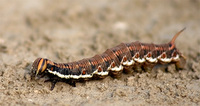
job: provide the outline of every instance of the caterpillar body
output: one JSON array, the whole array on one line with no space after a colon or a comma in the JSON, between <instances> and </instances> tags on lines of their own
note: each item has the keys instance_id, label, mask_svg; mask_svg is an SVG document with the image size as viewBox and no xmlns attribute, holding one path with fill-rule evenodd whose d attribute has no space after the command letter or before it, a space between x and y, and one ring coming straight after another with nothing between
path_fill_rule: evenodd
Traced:
<instances>
[{"instance_id":1,"label":"caterpillar body","mask_svg":"<svg viewBox=\"0 0 200 106\"><path fill-rule=\"evenodd\" d=\"M52 83L51 90L53 90L55 86L56 82L61 81L67 82L69 84L75 86L76 81L92 79L104 78L109 75L113 77L118 77L120 76L122 72L140 71L142 70L147 71L151 71L154 66L158 64L175 64L176 68L176 70L183 69L186 60L185 56L181 53L179 51L175 46L175 41L176 39L185 28L184 28L176 34L174 36L170 42L165 44L157 44L149 43L151 44L137 42L138 41L130 43L122 43L117 46L110 49L108 49L103 53L99 55L96 55L90 58L83 59L78 61L67 63L56 63L44 58L38 58L34 61L32 65L32 69L31 69L34 74L36 78L40 78L46 75L50 77L47 81L53 82Z\"/></svg>"}]
</instances>

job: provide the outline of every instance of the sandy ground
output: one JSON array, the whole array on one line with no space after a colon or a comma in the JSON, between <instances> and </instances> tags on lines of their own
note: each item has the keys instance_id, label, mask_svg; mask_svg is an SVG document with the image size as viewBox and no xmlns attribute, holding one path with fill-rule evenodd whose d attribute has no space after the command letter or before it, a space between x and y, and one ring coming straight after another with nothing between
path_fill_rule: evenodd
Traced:
<instances>
[{"instance_id":1,"label":"sandy ground","mask_svg":"<svg viewBox=\"0 0 200 106\"><path fill-rule=\"evenodd\" d=\"M200 2L197 0L168 0L164 1L158 0L120 0L73 0L59 0L55 1L51 0L9 0L0 0L0 105L90 105L178 105L200 105L200 32L199 28L200 22ZM38 57L48 58L53 61L58 62L68 62L90 57L103 52L107 49L115 46L123 42L125 43L137 41L149 43L166 43L170 41L174 34L186 26L187 28L176 41L177 48L187 57L187 63L184 70L177 72L173 65L169 66L169 71L167 72L160 68L153 69L151 73L134 73L134 75L123 75L121 79L115 79L108 77L102 80L90 81L83 83L77 83L77 87L71 87L70 85L60 82L56 86L52 92L50 89L51 83L44 83L45 79L33 80L31 78L30 68L33 61Z\"/></svg>"}]
</instances>

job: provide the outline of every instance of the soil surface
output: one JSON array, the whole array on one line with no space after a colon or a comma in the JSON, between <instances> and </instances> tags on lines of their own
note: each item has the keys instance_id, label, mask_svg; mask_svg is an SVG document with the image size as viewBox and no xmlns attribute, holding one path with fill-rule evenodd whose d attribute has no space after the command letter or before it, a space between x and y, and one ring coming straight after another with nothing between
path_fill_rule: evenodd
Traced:
<instances>
[{"instance_id":1,"label":"soil surface","mask_svg":"<svg viewBox=\"0 0 200 106\"><path fill-rule=\"evenodd\" d=\"M200 2L197 0L168 0L164 1L158 0L84 0L59 0L55 1L51 0L13 0L8 2L7 0L1 0L0 3L0 89L0 105L90 105L178 105L200 105L200 26ZM176 71L174 65L170 65L168 72L161 68L154 68L150 74L146 72L130 74L129 75L123 74L122 78L116 79L110 77L100 80L88 81L84 83L77 83L77 87L73 87L65 83L61 82L57 83L53 91L50 90L51 83L44 83L45 77L38 80L31 79L31 66L33 61L38 57L47 58L55 62L69 62L91 57L97 54L103 53L107 49L115 46L123 42L128 43L136 41L147 43L157 43L155 44L168 43L174 34L184 28L187 28L176 41L176 46L187 58L187 62L184 70Z\"/></svg>"}]
</instances>

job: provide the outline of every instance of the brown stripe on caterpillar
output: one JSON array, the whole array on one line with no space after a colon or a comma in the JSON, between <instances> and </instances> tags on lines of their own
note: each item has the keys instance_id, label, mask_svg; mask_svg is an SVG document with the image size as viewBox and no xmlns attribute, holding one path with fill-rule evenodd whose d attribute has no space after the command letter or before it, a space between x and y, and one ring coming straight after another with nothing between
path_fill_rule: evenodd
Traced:
<instances>
[{"instance_id":1,"label":"brown stripe on caterpillar","mask_svg":"<svg viewBox=\"0 0 200 106\"><path fill-rule=\"evenodd\" d=\"M44 58L39 58L35 60L32 66L32 70L36 77L38 76L45 75L49 76L49 80L53 83L51 88L53 89L57 81L64 81L75 86L75 81L85 80L90 79L103 78L109 75L114 76L112 77L117 77L121 74L124 69L133 69L137 71L145 70L149 71L157 64L175 64L177 70L183 68L186 59L185 58L178 50L175 46L175 41L178 36L185 28L184 28L175 35L169 43L165 44L161 44L145 43L141 43L138 41L130 43L122 43L114 48L108 49L103 53L100 55L95 55L94 57L90 58L83 59L79 61L67 63L56 63Z\"/></svg>"},{"instance_id":2,"label":"brown stripe on caterpillar","mask_svg":"<svg viewBox=\"0 0 200 106\"><path fill-rule=\"evenodd\" d=\"M37 58L32 65L33 68L34 66L33 70L36 75L36 77L39 73L43 73L45 70L47 63L46 65L46 60L42 58Z\"/></svg>"}]
</instances>

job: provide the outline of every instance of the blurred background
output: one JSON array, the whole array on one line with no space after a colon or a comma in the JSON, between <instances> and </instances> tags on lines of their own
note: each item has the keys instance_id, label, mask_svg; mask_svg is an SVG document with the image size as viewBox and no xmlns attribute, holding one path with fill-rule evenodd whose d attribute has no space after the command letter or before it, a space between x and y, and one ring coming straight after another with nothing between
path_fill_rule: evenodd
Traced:
<instances>
[{"instance_id":1,"label":"blurred background","mask_svg":"<svg viewBox=\"0 0 200 106\"><path fill-rule=\"evenodd\" d=\"M55 1L49 0L0 0L0 82L0 105L10 104L11 105L17 104L22 105L50 105L54 104L67 105L84 105L95 104L122 105L141 104L145 105L150 104L162 105L166 104L169 105L174 104L183 105L198 105L200 101L200 79L200 32L199 28L200 22L200 0L168 0L164 1L156 0L95 0L59 0ZM138 76L132 76L125 80L117 80L109 77L102 81L92 81L85 84L78 84L78 87L73 88L66 84L59 82L54 91L49 91L50 83L43 83L43 81L32 81L30 78L30 68L33 61L38 57L47 58L56 62L69 62L91 57L97 54L103 53L107 49L115 46L121 43L128 43L138 41L146 43L153 43L160 44L169 42L175 33L184 28L188 28L177 38L176 43L178 49L186 55L187 59L186 69L181 73L167 73L158 71L159 78L152 78L143 73Z\"/></svg>"}]
</instances>

